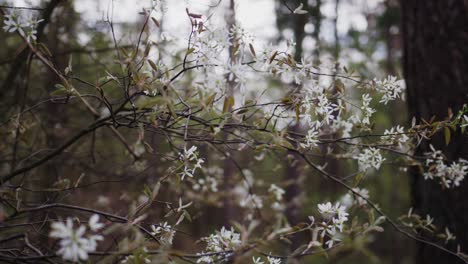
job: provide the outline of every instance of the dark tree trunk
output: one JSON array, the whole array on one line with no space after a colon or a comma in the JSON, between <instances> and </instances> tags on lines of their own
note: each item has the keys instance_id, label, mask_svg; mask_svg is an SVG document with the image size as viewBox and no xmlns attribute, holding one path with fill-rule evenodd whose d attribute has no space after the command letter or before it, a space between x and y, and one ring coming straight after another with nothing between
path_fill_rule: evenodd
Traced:
<instances>
[{"instance_id":1,"label":"dark tree trunk","mask_svg":"<svg viewBox=\"0 0 468 264\"><path fill-rule=\"evenodd\" d=\"M297 153L293 152L288 152L288 158L286 161L285 179L287 183L287 187L285 189L285 197L286 207L285 214L291 227L296 225L301 221L300 217L303 189L303 180L301 176L301 160ZM294 58L296 61L300 62L303 55L303 41L305 37L305 26L308 21L308 15L294 15L293 25L294 35L296 43ZM301 245L300 233L291 237L291 244L290 249L294 250ZM300 132L301 128L299 123L294 123L289 128L289 132ZM303 1L304 6L304 10L308 10L308 5L307 1ZM292 263L296 263L294 259Z\"/></svg>"},{"instance_id":2,"label":"dark tree trunk","mask_svg":"<svg viewBox=\"0 0 468 264\"><path fill-rule=\"evenodd\" d=\"M419 0L401 0L403 37L404 43L404 70L408 91L408 100L410 116L415 116L419 121L422 117L427 120L434 116L438 119L446 118L449 107L456 113L468 100L468 2L460 0ZM411 183L414 208L422 215L429 214L436 218L436 224L441 227L447 227L458 236L456 242L448 245L452 250L456 250L456 243L461 246L462 251L468 251L468 204L466 200L468 196L468 183L466 178L460 187L453 189L443 190L439 184L433 181L425 181L420 173L414 170ZM442 135L438 135L429 142L436 148L443 150L449 160L455 160L459 158L468 158L468 138L458 132L453 134L451 143L446 147ZM417 254L417 263L461 263L457 259L445 253L424 245L420 243ZM419 154L428 151L428 143L420 146L418 150Z\"/></svg>"}]
</instances>

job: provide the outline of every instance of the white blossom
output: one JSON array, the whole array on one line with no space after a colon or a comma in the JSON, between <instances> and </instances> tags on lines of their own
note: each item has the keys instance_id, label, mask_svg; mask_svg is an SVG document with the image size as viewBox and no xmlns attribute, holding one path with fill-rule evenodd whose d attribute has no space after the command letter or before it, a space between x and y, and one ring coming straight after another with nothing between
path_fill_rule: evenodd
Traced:
<instances>
[{"instance_id":1,"label":"white blossom","mask_svg":"<svg viewBox=\"0 0 468 264\"><path fill-rule=\"evenodd\" d=\"M81 225L76 229L74 228L72 219L67 217L66 223L60 222L52 222L51 227L50 237L60 239L59 244L60 248L58 249L57 254L61 256L65 260L76 262L88 259L88 254L95 251L97 246L97 241L103 240L103 236L93 234L85 237L86 229L85 225ZM97 220L92 217L95 225L92 227L96 227Z\"/></svg>"},{"instance_id":2,"label":"white blossom","mask_svg":"<svg viewBox=\"0 0 468 264\"><path fill-rule=\"evenodd\" d=\"M429 226L433 223L434 219L435 218L432 218L428 213L426 216L426 221L425 219L426 223L425 221L425 226Z\"/></svg>"},{"instance_id":3,"label":"white blossom","mask_svg":"<svg viewBox=\"0 0 468 264\"><path fill-rule=\"evenodd\" d=\"M284 193L285 195L285 190L281 188L274 184L271 184L268 190L268 191L274 195L276 200L279 201L281 201L283 198Z\"/></svg>"},{"instance_id":4,"label":"white blossom","mask_svg":"<svg viewBox=\"0 0 468 264\"><path fill-rule=\"evenodd\" d=\"M398 144L399 147L401 147L409 141L409 137L405 134L404 127L397 125L396 127L392 127L390 130L386 129L384 132L385 137L384 135L382 138L383 141L389 144Z\"/></svg>"},{"instance_id":5,"label":"white blossom","mask_svg":"<svg viewBox=\"0 0 468 264\"><path fill-rule=\"evenodd\" d=\"M460 127L464 127L468 126L468 116L467 115L463 115L464 123L465 124L460 125Z\"/></svg>"},{"instance_id":6,"label":"white blossom","mask_svg":"<svg viewBox=\"0 0 468 264\"><path fill-rule=\"evenodd\" d=\"M5 32L13 32L17 31L22 35L24 35L23 26L24 28L25 24L22 18L17 12L14 12L10 14L6 14L4 17L4 24L3 28Z\"/></svg>"},{"instance_id":7,"label":"white blossom","mask_svg":"<svg viewBox=\"0 0 468 264\"><path fill-rule=\"evenodd\" d=\"M261 259L260 257L254 258L256 257L252 257L253 264L264 264L263 260L262 262Z\"/></svg>"},{"instance_id":8,"label":"white blossom","mask_svg":"<svg viewBox=\"0 0 468 264\"><path fill-rule=\"evenodd\" d=\"M363 115L363 117L361 121L364 125L365 124L369 125L371 116L377 111L369 106L372 99L369 94L363 94L362 97L362 104L361 108Z\"/></svg>"},{"instance_id":9,"label":"white blossom","mask_svg":"<svg viewBox=\"0 0 468 264\"><path fill-rule=\"evenodd\" d=\"M334 205L331 204L331 202L329 202L322 204L318 204L319 213L326 219L332 221L333 227L335 227L342 231L344 222L348 221L348 215L349 215L346 211L346 207L341 205L338 202Z\"/></svg>"},{"instance_id":10,"label":"white blossom","mask_svg":"<svg viewBox=\"0 0 468 264\"><path fill-rule=\"evenodd\" d=\"M281 260L282 259L278 258L267 256L267 258L268 264L281 264Z\"/></svg>"},{"instance_id":11,"label":"white blossom","mask_svg":"<svg viewBox=\"0 0 468 264\"><path fill-rule=\"evenodd\" d=\"M244 28L237 23L231 27L231 28L229 32L229 39L234 41L241 45L248 44L253 42L254 36Z\"/></svg>"},{"instance_id":12,"label":"white blossom","mask_svg":"<svg viewBox=\"0 0 468 264\"><path fill-rule=\"evenodd\" d=\"M208 176L204 178L199 178L193 186L192 185L193 190L200 191L205 191L217 192L218 190L218 183L217 179L213 177Z\"/></svg>"},{"instance_id":13,"label":"white blossom","mask_svg":"<svg viewBox=\"0 0 468 264\"><path fill-rule=\"evenodd\" d=\"M4 15L4 24L3 28L5 32L13 32L17 31L21 36L25 37L28 42L30 42L37 39L36 35L37 31L36 29L38 24L43 21L43 19L39 20L35 18L26 18L22 16L16 12L12 12L14 13Z\"/></svg>"},{"instance_id":14,"label":"white blossom","mask_svg":"<svg viewBox=\"0 0 468 264\"><path fill-rule=\"evenodd\" d=\"M367 201L364 199L368 199L370 198L368 189L361 188L353 188L352 190L362 196L362 197L355 195L356 196L355 203L360 206L367 204Z\"/></svg>"},{"instance_id":15,"label":"white blossom","mask_svg":"<svg viewBox=\"0 0 468 264\"><path fill-rule=\"evenodd\" d=\"M386 104L390 101L394 100L403 96L405 89L404 81L403 80L399 80L394 76L388 76L386 79L382 80L374 80L377 86L377 90L383 93L383 95L380 101L379 102Z\"/></svg>"},{"instance_id":16,"label":"white blossom","mask_svg":"<svg viewBox=\"0 0 468 264\"><path fill-rule=\"evenodd\" d=\"M328 248L332 248L335 242L339 242L341 241L340 234L336 231L337 230L333 228L331 229L327 229L327 234L329 237L329 239L324 243L326 244Z\"/></svg>"},{"instance_id":17,"label":"white blossom","mask_svg":"<svg viewBox=\"0 0 468 264\"><path fill-rule=\"evenodd\" d=\"M306 148L314 147L320 142L318 139L319 133L315 127L314 125L313 127L309 129L306 136L305 137L305 143L300 143L301 147Z\"/></svg>"},{"instance_id":18,"label":"white blossom","mask_svg":"<svg viewBox=\"0 0 468 264\"><path fill-rule=\"evenodd\" d=\"M99 215L97 214L93 214L90 218L88 223L91 230L93 231L97 231L103 227L104 225L103 223L99 223Z\"/></svg>"},{"instance_id":19,"label":"white blossom","mask_svg":"<svg viewBox=\"0 0 468 264\"><path fill-rule=\"evenodd\" d=\"M331 123L331 121L335 119L335 116L332 114L336 111L338 111L338 106L335 104L330 102L328 98L323 94L317 96L317 105L315 109L316 114L321 116L323 120L323 122L327 124L327 125Z\"/></svg>"},{"instance_id":20,"label":"white blossom","mask_svg":"<svg viewBox=\"0 0 468 264\"><path fill-rule=\"evenodd\" d=\"M152 231L151 234L158 237L159 238L161 243L165 245L170 245L173 243L173 239L176 232L176 231L172 229L171 225L170 225L166 222L165 222L158 225L152 225L151 227Z\"/></svg>"},{"instance_id":21,"label":"white blossom","mask_svg":"<svg viewBox=\"0 0 468 264\"><path fill-rule=\"evenodd\" d=\"M430 168L424 174L424 179L438 179L443 186L447 188L458 187L464 179L468 172L468 161L460 158L458 161L454 161L449 165L445 164L445 159L441 151L436 149L430 144L431 152L425 153L426 157L426 165Z\"/></svg>"},{"instance_id":22,"label":"white blossom","mask_svg":"<svg viewBox=\"0 0 468 264\"><path fill-rule=\"evenodd\" d=\"M181 181L182 179L183 181L186 176L193 178L196 170L197 169L202 167L201 164L205 162L204 161L201 157L200 159L199 156L196 145L187 150L184 146L184 151L183 153L179 153L179 157L180 159L184 164L184 168L182 172L180 173L181 177Z\"/></svg>"},{"instance_id":23,"label":"white blossom","mask_svg":"<svg viewBox=\"0 0 468 264\"><path fill-rule=\"evenodd\" d=\"M455 238L457 237L453 235L447 227L445 229L445 237L446 237L445 241L446 245L449 241L457 239Z\"/></svg>"},{"instance_id":24,"label":"white blossom","mask_svg":"<svg viewBox=\"0 0 468 264\"><path fill-rule=\"evenodd\" d=\"M379 149L371 147L370 147L366 149L365 149L363 153L359 154L357 158L360 170L363 171L368 170L366 169L374 168L378 170L385 159L382 156Z\"/></svg>"},{"instance_id":25,"label":"white blossom","mask_svg":"<svg viewBox=\"0 0 468 264\"><path fill-rule=\"evenodd\" d=\"M248 194L246 198L242 199L239 204L241 207L248 208L259 208L259 209L263 208L263 201L260 197L255 194Z\"/></svg>"},{"instance_id":26,"label":"white blossom","mask_svg":"<svg viewBox=\"0 0 468 264\"><path fill-rule=\"evenodd\" d=\"M242 242L240 239L240 234L236 233L233 228L229 230L222 226L222 229L214 234L212 234L208 237L201 238L201 240L207 242L206 251L211 255L207 256L203 256L198 259L197 263L205 262L206 263L212 263L216 259L223 259L228 257L231 253L225 253L225 251L232 251L237 249L241 246ZM202 255L207 254L203 252L197 255ZM216 255L210 253L221 253Z\"/></svg>"},{"instance_id":27,"label":"white blossom","mask_svg":"<svg viewBox=\"0 0 468 264\"><path fill-rule=\"evenodd\" d=\"M341 131L341 134L343 138L346 138L351 137L351 132L354 126L352 122L348 120L344 120L340 117L338 116L333 122L331 127L335 133L336 132Z\"/></svg>"},{"instance_id":28,"label":"white blossom","mask_svg":"<svg viewBox=\"0 0 468 264\"><path fill-rule=\"evenodd\" d=\"M295 9L294 9L293 13L296 14L305 14L309 13L305 10L303 10L303 3L299 3L301 4Z\"/></svg>"}]
</instances>

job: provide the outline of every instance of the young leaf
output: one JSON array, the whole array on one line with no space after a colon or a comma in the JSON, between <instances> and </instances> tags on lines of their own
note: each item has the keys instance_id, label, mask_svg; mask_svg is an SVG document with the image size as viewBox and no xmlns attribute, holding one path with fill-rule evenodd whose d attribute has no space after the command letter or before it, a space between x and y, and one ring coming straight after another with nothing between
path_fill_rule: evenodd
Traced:
<instances>
[{"instance_id":1,"label":"young leaf","mask_svg":"<svg viewBox=\"0 0 468 264\"><path fill-rule=\"evenodd\" d=\"M224 102L223 109L223 113L225 113L231 110L234 105L234 97L232 96L228 96L230 97L226 97Z\"/></svg>"},{"instance_id":2,"label":"young leaf","mask_svg":"<svg viewBox=\"0 0 468 264\"><path fill-rule=\"evenodd\" d=\"M447 127L444 128L445 142L447 146L450 142L451 138L451 133L449 128Z\"/></svg>"}]
</instances>

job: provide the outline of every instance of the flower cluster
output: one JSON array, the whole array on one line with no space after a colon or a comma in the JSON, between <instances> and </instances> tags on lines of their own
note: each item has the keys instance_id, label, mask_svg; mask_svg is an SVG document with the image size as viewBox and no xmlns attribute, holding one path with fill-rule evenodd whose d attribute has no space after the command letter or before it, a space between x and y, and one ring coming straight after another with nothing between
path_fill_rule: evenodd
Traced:
<instances>
[{"instance_id":1,"label":"flower cluster","mask_svg":"<svg viewBox=\"0 0 468 264\"><path fill-rule=\"evenodd\" d=\"M236 233L233 228L229 230L222 226L222 229L214 234L212 234L208 237L205 237L200 240L207 242L206 249L207 253L202 252L202 253L197 254L201 256L197 261L197 263L213 263L217 260L222 260L227 258L231 255L233 251L237 249L241 246L242 242L240 239L240 234Z\"/></svg>"},{"instance_id":2,"label":"flower cluster","mask_svg":"<svg viewBox=\"0 0 468 264\"><path fill-rule=\"evenodd\" d=\"M238 44L243 45L252 43L254 39L254 36L249 32L241 26L238 24L234 24L229 31L229 39Z\"/></svg>"},{"instance_id":3,"label":"flower cluster","mask_svg":"<svg viewBox=\"0 0 468 264\"><path fill-rule=\"evenodd\" d=\"M329 228L332 229L338 228L341 232L343 229L344 221L345 223L348 219L348 214L346 211L346 207L341 205L338 203L334 204L336 205L332 205L331 202L329 202L322 204L318 204L318 208L319 212L323 217L323 218L327 220L331 220L331 225L329 225Z\"/></svg>"},{"instance_id":4,"label":"flower cluster","mask_svg":"<svg viewBox=\"0 0 468 264\"><path fill-rule=\"evenodd\" d=\"M284 193L285 195L285 190L281 188L274 184L271 184L268 190L270 193L274 195L276 201L281 201L283 198Z\"/></svg>"},{"instance_id":5,"label":"flower cluster","mask_svg":"<svg viewBox=\"0 0 468 264\"><path fill-rule=\"evenodd\" d=\"M405 89L404 81L403 80L399 80L394 76L388 76L386 79L382 80L373 80L376 84L377 88L377 90L383 93L383 95L380 101L378 101L385 104L385 105L390 101L396 100L398 98L403 97Z\"/></svg>"},{"instance_id":6,"label":"flower cluster","mask_svg":"<svg viewBox=\"0 0 468 264\"><path fill-rule=\"evenodd\" d=\"M361 171L365 171L371 168L375 168L376 170L380 169L381 164L385 161L385 157L384 159L381 154L379 149L371 147L368 148L364 150L364 152L359 154L357 158L358 162L359 168Z\"/></svg>"},{"instance_id":7,"label":"flower cluster","mask_svg":"<svg viewBox=\"0 0 468 264\"><path fill-rule=\"evenodd\" d=\"M272 194L274 197L274 201L270 208L280 211L282 210L284 206L281 203L282 199L283 201L283 195L287 192L282 188L278 187L276 184L272 184L268 190L268 192Z\"/></svg>"},{"instance_id":8,"label":"flower cluster","mask_svg":"<svg viewBox=\"0 0 468 264\"><path fill-rule=\"evenodd\" d=\"M56 254L60 255L65 260L76 262L88 259L88 254L95 251L97 247L97 241L103 240L102 235L92 234L86 235L86 226L80 225L76 230L74 227L72 218L67 218L66 223L61 222L53 222L51 225L50 237L60 239L59 243L60 247ZM102 228L103 224L99 222L99 216L95 214L91 216L88 224L91 231L95 232Z\"/></svg>"},{"instance_id":9,"label":"flower cluster","mask_svg":"<svg viewBox=\"0 0 468 264\"><path fill-rule=\"evenodd\" d=\"M361 123L364 124L370 125L370 119L372 115L377 111L369 106L372 99L369 94L363 94L362 97L362 104L361 108L363 115Z\"/></svg>"},{"instance_id":10,"label":"flower cluster","mask_svg":"<svg viewBox=\"0 0 468 264\"><path fill-rule=\"evenodd\" d=\"M270 257L272 256L267 256L267 264L281 264L281 260L280 258ZM253 263L254 264L266 264L260 257L254 258L256 257L252 257Z\"/></svg>"},{"instance_id":11,"label":"flower cluster","mask_svg":"<svg viewBox=\"0 0 468 264\"><path fill-rule=\"evenodd\" d=\"M201 164L205 161L201 158L199 158L199 154L196 146L192 146L188 151L184 146L184 151L183 153L179 153L179 157L180 159L184 164L184 168L182 172L180 173L181 177L181 181L182 179L183 181L186 176L193 178L195 172L197 168L202 168Z\"/></svg>"},{"instance_id":12,"label":"flower cluster","mask_svg":"<svg viewBox=\"0 0 468 264\"><path fill-rule=\"evenodd\" d=\"M309 129L306 136L305 137L305 142L300 144L302 148L309 148L317 146L317 143L319 143L318 137L319 135L319 133L315 127L314 125L313 127Z\"/></svg>"},{"instance_id":13,"label":"flower cluster","mask_svg":"<svg viewBox=\"0 0 468 264\"><path fill-rule=\"evenodd\" d=\"M158 225L152 225L151 227L152 231L151 234L158 237L162 245L172 245L174 236L176 232L176 231L172 229L171 225L170 225L166 222L165 222Z\"/></svg>"},{"instance_id":14,"label":"flower cluster","mask_svg":"<svg viewBox=\"0 0 468 264\"><path fill-rule=\"evenodd\" d=\"M255 194L248 194L244 199L240 200L239 205L244 208L251 208L249 209L256 208L263 208L263 199Z\"/></svg>"},{"instance_id":15,"label":"flower cluster","mask_svg":"<svg viewBox=\"0 0 468 264\"><path fill-rule=\"evenodd\" d=\"M403 127L399 125L393 128L384 130L384 135L386 135L382 137L383 142L393 145L396 144L401 148L409 141L409 138L405 133L404 127Z\"/></svg>"},{"instance_id":16,"label":"flower cluster","mask_svg":"<svg viewBox=\"0 0 468 264\"><path fill-rule=\"evenodd\" d=\"M304 93L305 93L303 102L302 106L302 110L304 113L299 116L302 118L304 118L305 122L313 129L312 133L317 132L318 128L322 127L324 125L330 125L336 118L336 116L339 112L339 106L331 101L329 99L323 91L315 89L314 87L310 87L310 89L305 89ZM313 120L313 114L320 119Z\"/></svg>"},{"instance_id":17,"label":"flower cluster","mask_svg":"<svg viewBox=\"0 0 468 264\"><path fill-rule=\"evenodd\" d=\"M228 37L228 33L224 30L217 29L212 31L205 31L202 33L196 35L192 47L194 50L193 54L196 58L197 63L203 64L216 63L220 62L221 54L228 48L229 44Z\"/></svg>"},{"instance_id":18,"label":"flower cluster","mask_svg":"<svg viewBox=\"0 0 468 264\"><path fill-rule=\"evenodd\" d=\"M440 150L437 150L430 144L431 152L426 153L427 158L426 161L426 165L429 169L424 173L424 179L438 179L442 185L447 188L458 187L464 179L468 172L468 161L460 158L458 161L453 161L449 166L445 162L445 158Z\"/></svg>"},{"instance_id":19,"label":"flower cluster","mask_svg":"<svg viewBox=\"0 0 468 264\"><path fill-rule=\"evenodd\" d=\"M318 209L324 220L320 224L316 224L316 228L312 228L312 239L308 246L306 250L312 247L318 247L322 246L322 242L318 241L318 236L320 233L321 241L326 237L329 239L325 242L328 248L333 247L334 243L342 240L342 236L341 232L343 232L344 224L348 219L348 215L349 215L346 211L346 207L337 203L333 206L331 202L329 202L322 204L318 204ZM315 218L312 216L308 216L311 221L310 227L311 226L315 225Z\"/></svg>"},{"instance_id":20,"label":"flower cluster","mask_svg":"<svg viewBox=\"0 0 468 264\"><path fill-rule=\"evenodd\" d=\"M214 192L218 192L218 182L216 178L208 176L204 178L199 178L195 183L192 187L194 191L199 191L208 192L206 191Z\"/></svg>"},{"instance_id":21,"label":"flower cluster","mask_svg":"<svg viewBox=\"0 0 468 264\"><path fill-rule=\"evenodd\" d=\"M25 37L28 42L34 41L38 38L36 36L37 32L36 28L39 23L43 21L43 19L38 20L35 18L25 18L21 16L17 12L13 12L10 14L5 15L4 24L3 28L5 32L13 32L17 31L21 36Z\"/></svg>"}]
</instances>

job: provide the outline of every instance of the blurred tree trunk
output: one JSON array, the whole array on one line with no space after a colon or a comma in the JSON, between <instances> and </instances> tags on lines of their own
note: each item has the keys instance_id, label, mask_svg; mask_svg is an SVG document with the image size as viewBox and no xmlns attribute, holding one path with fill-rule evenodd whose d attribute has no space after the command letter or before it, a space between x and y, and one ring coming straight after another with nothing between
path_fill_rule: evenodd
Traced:
<instances>
[{"instance_id":1,"label":"blurred tree trunk","mask_svg":"<svg viewBox=\"0 0 468 264\"><path fill-rule=\"evenodd\" d=\"M314 66L318 66L320 62L320 54L321 46L320 35L322 20L322 16L320 8L321 8L322 1L320 0L316 0L315 2L315 6L311 8L311 11L313 18L314 25L313 38L316 42L315 48L313 52L314 57L314 61L313 62Z\"/></svg>"},{"instance_id":2,"label":"blurred tree trunk","mask_svg":"<svg viewBox=\"0 0 468 264\"><path fill-rule=\"evenodd\" d=\"M338 72L339 68L339 60L340 52L341 50L339 37L338 32L338 26L339 10L340 0L335 0L335 9L334 28L334 42L333 55L335 66L335 72Z\"/></svg>"},{"instance_id":3,"label":"blurred tree trunk","mask_svg":"<svg viewBox=\"0 0 468 264\"><path fill-rule=\"evenodd\" d=\"M386 0L383 4L385 10L379 18L379 22L378 29L381 35L385 39L386 53L385 69L387 74L392 75L397 75L397 68L398 64L399 52L401 48L401 44L400 15L401 12L399 2L398 0Z\"/></svg>"},{"instance_id":4,"label":"blurred tree trunk","mask_svg":"<svg viewBox=\"0 0 468 264\"><path fill-rule=\"evenodd\" d=\"M290 152L286 161L284 179L287 185L285 189L285 195L286 209L285 214L289 224L293 226L301 222L300 215L302 201L301 200L304 189L304 180L301 174L304 164L300 162L301 158L296 153ZM305 27L311 18L314 23L313 39L315 37L316 44L314 52L313 50L314 60L314 65L318 65L320 52L319 45L319 37L321 21L320 5L321 1L319 0L312 6L309 5L309 1L300 1L304 5L302 10L306 10L310 13L307 15L292 15L289 13L285 14L288 17L292 16L291 26L293 30L296 44L294 58L297 62L301 62L301 58L305 55L303 48L303 42L306 35ZM296 235L291 238L291 249L295 249L301 245L301 235ZM289 127L289 132L301 132L301 128L299 123L295 123ZM281 23L284 20L278 20L278 26L281 30ZM288 3L293 7L292 3ZM278 15L281 15L278 10Z\"/></svg>"},{"instance_id":5,"label":"blurred tree trunk","mask_svg":"<svg viewBox=\"0 0 468 264\"><path fill-rule=\"evenodd\" d=\"M386 22L383 29L384 31L385 42L386 46L387 53L386 51L386 61L385 66L387 74L391 75L395 75L396 74L395 63L395 52L394 37L392 33L392 24L387 21ZM389 13L392 12L392 0L388 0L386 1L385 2L385 11L384 16Z\"/></svg>"},{"instance_id":6,"label":"blurred tree trunk","mask_svg":"<svg viewBox=\"0 0 468 264\"><path fill-rule=\"evenodd\" d=\"M235 172L236 168L234 163L231 159L233 153L229 149L230 145L226 143L226 153L227 155L224 162L224 175L223 190L225 195L223 200L224 220L224 224L229 226L231 221L237 220L234 208L234 200L232 196L232 191L234 187L234 182L233 177L235 176ZM230 0L228 9L227 14L225 18L228 31L230 31L235 24L235 0ZM226 83L227 87L226 92L226 98L230 97L234 98L234 92L236 84L233 79L231 82L226 75L227 80ZM235 42L235 38L231 38L231 45L229 49L230 63L236 63L236 57L233 48L236 44ZM227 131L223 136L223 141L227 141L229 138ZM230 112L233 108L229 106L226 112Z\"/></svg>"},{"instance_id":7,"label":"blurred tree trunk","mask_svg":"<svg viewBox=\"0 0 468 264\"><path fill-rule=\"evenodd\" d=\"M386 47L385 74L395 76L399 73L398 67L399 55L401 48L401 41L400 8L398 0L387 0L382 4L385 10L378 19L377 29L384 41ZM408 182L402 182L401 177L408 177L398 167L386 168L392 173L402 175L400 177L391 179L391 182L385 183L385 190L391 193L392 208L396 212L400 212L407 209L407 200L403 198L405 194L400 191L408 186ZM390 235L391 241L391 248L384 246L381 250L385 252L391 251L391 259L393 264L400 264L403 258L408 258L409 252L413 252L413 247L409 247L409 241L399 233L396 232ZM399 112L393 112L388 114L393 123L400 124L404 123L407 118L406 114ZM405 109L405 113L408 113L403 101L392 102L392 108ZM394 188L388 188L389 184Z\"/></svg>"},{"instance_id":8,"label":"blurred tree trunk","mask_svg":"<svg viewBox=\"0 0 468 264\"><path fill-rule=\"evenodd\" d=\"M303 182L304 180L301 174L302 162L300 162L301 159L297 153L293 152L288 152L285 167L285 172L284 179L287 185L285 189L285 200L286 206L285 215L290 225L293 226L297 225L300 221L300 213L302 201L301 200L303 191ZM309 15L293 15L293 23L292 25L296 44L294 58L298 62L300 62L303 55L303 41L305 37L305 26L309 20ZM301 234L297 234L291 237L291 242L290 249L293 250L299 247L301 243ZM301 132L301 127L299 122L296 122L288 128L289 132ZM302 1L304 5L303 9L308 11L308 5L307 1ZM297 260L292 260L292 263L297 263ZM296 84L290 84L299 88ZM295 90L296 93L299 90Z\"/></svg>"},{"instance_id":9,"label":"blurred tree trunk","mask_svg":"<svg viewBox=\"0 0 468 264\"><path fill-rule=\"evenodd\" d=\"M427 120L434 116L438 119L446 118L449 107L456 113L468 100L468 1L450 0L441 1L435 0L422 1L412 0L401 0L404 49L404 69L408 92L408 101L410 116L415 116L419 121L422 117ZM456 250L456 244L460 245L462 251L468 251L468 204L466 200L468 196L468 185L467 178L458 188L443 190L439 184L433 181L425 181L420 173L415 169L412 176L412 193L414 208L422 215L429 214L435 218L436 224L442 228L446 226L457 235L456 243L448 244L452 250ZM429 142L437 149L441 149L447 156L449 160L468 157L468 138L458 131L453 134L450 144L446 146L442 135L438 135ZM418 245L417 263L461 263L457 259L423 244ZM418 148L418 154L428 151L428 144L424 144Z\"/></svg>"}]
</instances>

